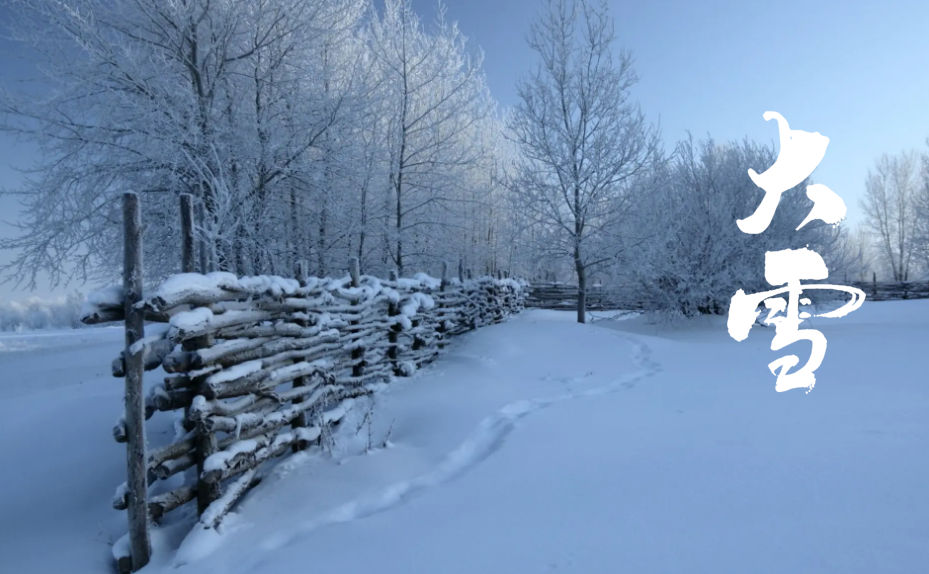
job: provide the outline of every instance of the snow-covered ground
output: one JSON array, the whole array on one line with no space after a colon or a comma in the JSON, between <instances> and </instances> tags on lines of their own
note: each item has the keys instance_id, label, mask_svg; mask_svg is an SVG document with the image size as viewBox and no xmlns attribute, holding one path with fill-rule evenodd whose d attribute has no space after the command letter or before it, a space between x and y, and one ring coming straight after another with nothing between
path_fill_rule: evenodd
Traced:
<instances>
[{"instance_id":1,"label":"snow-covered ground","mask_svg":"<svg viewBox=\"0 0 929 574\"><path fill-rule=\"evenodd\" d=\"M814 389L776 393L767 364L783 354L768 349L774 331L756 327L744 343L730 339L722 317L675 323L652 323L645 317L577 326L572 313L535 311L461 337L440 360L409 379L400 379L378 397L370 435L376 448L390 431L390 447L363 454L369 429L344 437L333 458L304 452L277 465L226 521L219 536L193 535L182 544L191 519L156 533L154 562L142 572L269 573L296 571L396 574L616 573L919 573L929 565L929 380L924 371L929 338L929 301L870 303L843 319L814 319L813 327L825 333L829 346ZM125 515L109 507L115 486L124 480L123 448L109 434L120 408L122 382L108 373L123 340L119 328L90 332L0 336L0 460L4 461L0 484L0 556L6 572L100 573L112 567L109 544L125 532ZM172 420L159 414L149 428L153 443L170 439ZM353 434L364 411L358 410L341 431ZM808 350L802 343L787 349L805 361Z\"/></svg>"}]
</instances>

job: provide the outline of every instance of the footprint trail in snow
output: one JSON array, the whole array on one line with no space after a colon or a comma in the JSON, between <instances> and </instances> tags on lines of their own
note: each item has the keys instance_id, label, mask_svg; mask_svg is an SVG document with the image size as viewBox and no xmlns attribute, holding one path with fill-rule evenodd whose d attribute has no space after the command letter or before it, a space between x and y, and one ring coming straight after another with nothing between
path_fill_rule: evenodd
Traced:
<instances>
[{"instance_id":1,"label":"footprint trail in snow","mask_svg":"<svg viewBox=\"0 0 929 574\"><path fill-rule=\"evenodd\" d=\"M476 430L436 468L410 480L395 483L376 492L341 505L313 519L299 524L288 532L281 532L264 540L260 546L265 550L277 550L289 544L301 535L327 525L361 519L397 507L427 489L453 480L465 474L499 450L515 427L517 421L532 413L557 403L578 398L606 395L631 388L640 380L654 375L661 370L660 366L649 358L651 351L643 342L621 335L616 335L633 344L632 360L640 369L616 379L605 385L584 391L567 393L553 397L516 401L505 406L481 422Z\"/></svg>"}]
</instances>

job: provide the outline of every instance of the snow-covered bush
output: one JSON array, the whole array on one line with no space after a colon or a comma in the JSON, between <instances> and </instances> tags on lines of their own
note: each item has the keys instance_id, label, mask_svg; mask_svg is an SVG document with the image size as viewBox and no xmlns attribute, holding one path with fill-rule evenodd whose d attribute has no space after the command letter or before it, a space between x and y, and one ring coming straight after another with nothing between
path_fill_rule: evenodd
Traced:
<instances>
[{"instance_id":1,"label":"snow-covered bush","mask_svg":"<svg viewBox=\"0 0 929 574\"><path fill-rule=\"evenodd\" d=\"M783 194L772 222L766 231L757 235L742 233L735 221L752 215L765 193L747 176L749 167L761 173L773 164L778 156L774 149L747 141L718 146L712 139L698 142L689 139L678 145L675 155L666 167L640 182L635 217L630 218L628 246L615 270L616 283L633 286L636 297L654 309L689 316L700 314L724 314L734 293L740 288L749 293L771 289L763 276L766 251L808 247L822 255L831 270L838 255L843 230L816 220L796 230L813 206L806 194L807 181Z\"/></svg>"}]
</instances>

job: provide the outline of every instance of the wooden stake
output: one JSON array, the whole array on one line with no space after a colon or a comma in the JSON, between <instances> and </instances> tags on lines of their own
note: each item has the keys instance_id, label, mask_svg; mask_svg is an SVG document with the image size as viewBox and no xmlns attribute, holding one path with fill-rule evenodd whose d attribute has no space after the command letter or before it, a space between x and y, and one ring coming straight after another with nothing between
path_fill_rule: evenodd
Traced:
<instances>
[{"instance_id":1,"label":"wooden stake","mask_svg":"<svg viewBox=\"0 0 929 574\"><path fill-rule=\"evenodd\" d=\"M352 257L350 265L350 270L352 281L352 285L355 289L360 286L360 270L359 259L356 257Z\"/></svg>"},{"instance_id":2,"label":"wooden stake","mask_svg":"<svg viewBox=\"0 0 929 574\"><path fill-rule=\"evenodd\" d=\"M138 194L130 193L123 194L124 244L124 268L123 272L125 328L125 422L127 433L127 507L132 571L138 571L150 561L151 543L148 525L146 460L144 423L145 417L143 390L143 348L133 349L133 345L144 338L144 311L134 306L142 299L142 225Z\"/></svg>"},{"instance_id":3,"label":"wooden stake","mask_svg":"<svg viewBox=\"0 0 929 574\"><path fill-rule=\"evenodd\" d=\"M352 350L351 356L353 365L352 372L352 377L360 377L364 375L364 370L365 364L363 360L365 351L363 348L359 347ZM353 257L350 262L350 270L352 281L352 287L357 289L360 285L360 265L358 257ZM352 321L351 325L358 325L359 321Z\"/></svg>"},{"instance_id":4,"label":"wooden stake","mask_svg":"<svg viewBox=\"0 0 929 574\"><path fill-rule=\"evenodd\" d=\"M307 275L308 263L304 259L297 262L295 272L295 276L301 287L307 286ZM309 413L303 412L292 421L291 428L295 429L307 426L309 425ZM303 440L298 440L293 443L291 448L292 452L297 452L306 448L307 444ZM292 387L296 388L305 386L307 381L306 377L299 377L293 380ZM304 328L307 324L305 320L298 320L294 322ZM298 404L304 400L301 398L296 398L292 400L292 404Z\"/></svg>"},{"instance_id":5,"label":"wooden stake","mask_svg":"<svg viewBox=\"0 0 929 574\"><path fill-rule=\"evenodd\" d=\"M392 325L388 333L388 341L389 345L387 355L392 371L395 375L399 374L398 359L398 337L399 327L396 325ZM388 308L388 317L394 317L400 314L397 303L390 302ZM389 275L390 281L394 282L398 281L398 274L396 270L390 270Z\"/></svg>"},{"instance_id":6,"label":"wooden stake","mask_svg":"<svg viewBox=\"0 0 929 574\"><path fill-rule=\"evenodd\" d=\"M295 277L302 287L305 287L307 284L307 270L308 266L307 261L303 260L297 262L295 273Z\"/></svg>"},{"instance_id":7,"label":"wooden stake","mask_svg":"<svg viewBox=\"0 0 929 574\"><path fill-rule=\"evenodd\" d=\"M437 325L436 330L438 340L437 345L440 349L445 347L444 339L446 338L446 322L443 320ZM440 292L445 292L448 284L447 276L448 274L448 263L443 261L441 282L440 287ZM441 309L445 305L440 302L438 306Z\"/></svg>"},{"instance_id":8,"label":"wooden stake","mask_svg":"<svg viewBox=\"0 0 929 574\"><path fill-rule=\"evenodd\" d=\"M204 463L207 458L218 450L217 439L215 434L204 429L202 424L197 424L196 433L197 473L197 484L198 516L204 512L210 505L213 502L221 497L221 485L217 482L211 482L203 480L204 470Z\"/></svg>"},{"instance_id":9,"label":"wooden stake","mask_svg":"<svg viewBox=\"0 0 929 574\"><path fill-rule=\"evenodd\" d=\"M202 201L197 204L197 223L200 230L199 238L199 272L205 275L208 271L208 249L205 228L205 206Z\"/></svg>"},{"instance_id":10,"label":"wooden stake","mask_svg":"<svg viewBox=\"0 0 929 574\"><path fill-rule=\"evenodd\" d=\"M182 273L193 273L195 269L194 223L192 196L188 194L180 194L181 223L182 239Z\"/></svg>"}]
</instances>

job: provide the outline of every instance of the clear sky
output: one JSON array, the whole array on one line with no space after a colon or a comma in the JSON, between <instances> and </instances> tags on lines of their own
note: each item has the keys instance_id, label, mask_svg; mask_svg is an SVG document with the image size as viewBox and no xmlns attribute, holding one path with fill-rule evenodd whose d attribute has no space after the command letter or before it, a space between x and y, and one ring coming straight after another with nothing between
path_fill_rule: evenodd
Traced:
<instances>
[{"instance_id":1,"label":"clear sky","mask_svg":"<svg viewBox=\"0 0 929 574\"><path fill-rule=\"evenodd\" d=\"M660 122L665 140L670 144L685 137L687 129L700 138L712 135L718 142L748 137L763 143L777 143L777 123L763 121L762 114L768 110L780 112L795 130L818 131L831 139L828 150L813 178L838 193L850 208L846 224L854 225L862 219L858 203L868 169L880 155L914 148L929 152L925 142L929 134L929 0L863 1L738 0L680 1L660 0L610 1L620 44L633 51L641 80L632 93L650 119ZM492 93L503 107L516 104L515 79L533 67L534 55L524 42L529 23L539 6L538 0L445 0L447 19L458 22L470 45L485 52L484 67ZM0 132L0 186L16 185L17 177L8 164L21 166L28 162L33 150L13 142ZM0 39L0 83L29 71L9 57L10 46ZM414 6L427 22L435 18L435 0L414 0ZM16 203L4 198L0 203L0 220L16 219ZM0 296L20 298L25 294L0 285ZM0 223L0 235L11 231Z\"/></svg>"}]
</instances>

